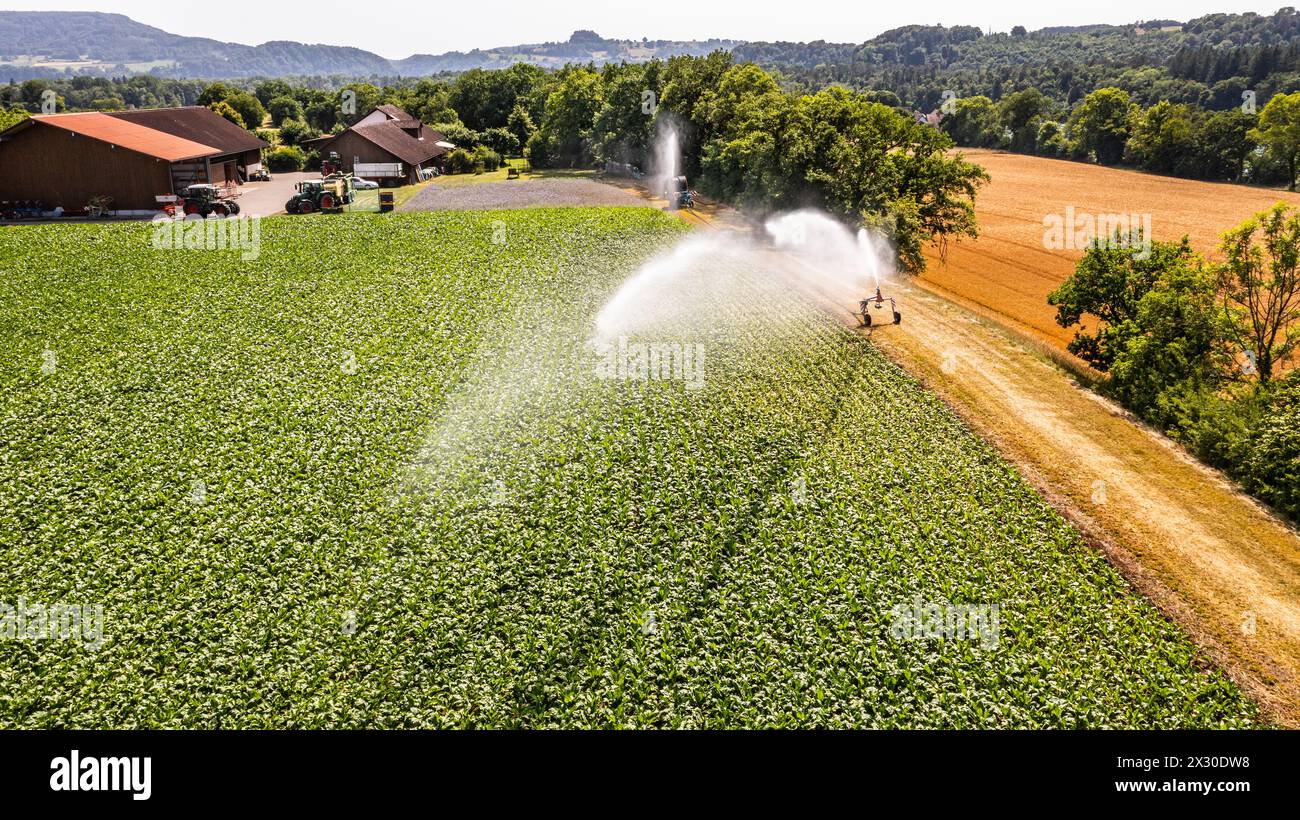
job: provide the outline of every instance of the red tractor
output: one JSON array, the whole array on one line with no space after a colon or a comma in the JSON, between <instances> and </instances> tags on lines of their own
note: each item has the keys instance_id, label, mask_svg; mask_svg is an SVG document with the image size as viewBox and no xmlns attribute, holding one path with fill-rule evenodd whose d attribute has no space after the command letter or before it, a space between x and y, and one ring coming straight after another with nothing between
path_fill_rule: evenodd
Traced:
<instances>
[{"instance_id":1,"label":"red tractor","mask_svg":"<svg viewBox=\"0 0 1300 820\"><path fill-rule=\"evenodd\" d=\"M326 158L322 159L322 169L321 167L322 177L326 178L337 175L341 175L342 171L341 159L337 152L331 151Z\"/></svg>"}]
</instances>

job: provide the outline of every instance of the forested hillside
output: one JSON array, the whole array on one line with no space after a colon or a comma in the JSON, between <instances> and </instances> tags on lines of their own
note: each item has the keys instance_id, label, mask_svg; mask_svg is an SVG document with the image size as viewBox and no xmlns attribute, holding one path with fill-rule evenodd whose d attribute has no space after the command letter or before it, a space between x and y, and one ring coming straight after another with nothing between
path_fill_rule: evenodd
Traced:
<instances>
[{"instance_id":1,"label":"forested hillside","mask_svg":"<svg viewBox=\"0 0 1300 820\"><path fill-rule=\"evenodd\" d=\"M859 45L822 43L749 43L736 47L734 57L776 67L791 81L811 86L839 83L855 88L892 91L907 105L927 110L940 106L946 89L961 97L985 94L995 100L1020 89L1035 87L1057 102L1073 104L1098 87L1121 87L1142 106L1166 100L1222 110L1241 104L1241 91L1253 89L1261 103L1275 92L1300 89L1300 14L1288 7L1271 14L1212 14L1183 23L1163 20L1128 25L1046 29L1030 32L1019 26L1008 33L985 34L971 26L908 26L888 31Z\"/></svg>"}]
</instances>

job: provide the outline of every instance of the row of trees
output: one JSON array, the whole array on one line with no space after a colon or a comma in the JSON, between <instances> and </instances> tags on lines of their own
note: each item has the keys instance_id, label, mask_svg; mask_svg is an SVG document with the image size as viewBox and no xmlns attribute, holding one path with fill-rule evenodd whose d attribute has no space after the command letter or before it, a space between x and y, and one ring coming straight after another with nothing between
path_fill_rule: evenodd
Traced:
<instances>
[{"instance_id":1,"label":"row of trees","mask_svg":"<svg viewBox=\"0 0 1300 820\"><path fill-rule=\"evenodd\" d=\"M1281 375L1300 345L1300 214L1281 203L1224 234L1221 250L1225 261L1211 265L1186 243L1152 242L1150 254L1136 254L1124 237L1103 238L1086 251L1073 276L1049 296L1061 326L1078 328L1069 349L1108 376L1103 389L1130 409L1188 446L1202 459L1227 471L1253 493L1296 518L1300 513L1300 370Z\"/></svg>"},{"instance_id":2,"label":"row of trees","mask_svg":"<svg viewBox=\"0 0 1300 820\"><path fill-rule=\"evenodd\" d=\"M876 226L890 236L905 270L924 269L923 244L976 234L973 204L978 186L988 178L980 168L948 153L951 138L870 97L834 87L811 94L788 94L771 74L752 64L735 64L729 54L720 51L704 57L674 57L665 62L561 70L547 97L540 125L528 143L530 161L535 165L584 166L611 160L650 167L656 133L670 127L678 131L684 172L706 193L756 212L805 206L818 206L851 222Z\"/></svg>"},{"instance_id":3,"label":"row of trees","mask_svg":"<svg viewBox=\"0 0 1300 820\"><path fill-rule=\"evenodd\" d=\"M167 80L152 76L142 75L128 78L112 79L103 77L79 76L57 80L36 79L0 85L0 108L25 110L29 113L40 113L47 92L53 93L57 110L95 110L108 111L132 108L167 107L194 105L204 86L203 81L189 80Z\"/></svg>"},{"instance_id":4,"label":"row of trees","mask_svg":"<svg viewBox=\"0 0 1300 820\"><path fill-rule=\"evenodd\" d=\"M341 131L381 104L396 105L441 132L460 147L449 157L448 168L454 172L496 169L506 156L519 155L535 129L530 111L542 112L546 92L553 80L547 72L534 66L518 65L502 71L467 71L451 82L429 78L383 86L367 82L351 82L329 90L281 79L263 81L243 86L232 83L213 83L203 88L197 100L241 126L252 129L274 146L267 159L272 170L297 170L318 167L319 157L301 147L306 140Z\"/></svg>"},{"instance_id":5,"label":"row of trees","mask_svg":"<svg viewBox=\"0 0 1300 820\"><path fill-rule=\"evenodd\" d=\"M1143 110L1120 88L1103 88L1091 93L1071 109L1061 106L1035 88L1013 93L996 102L984 96L955 100L940 125L959 145L1001 148L1040 155L1088 159L1106 165L1127 165L1154 172L1203 179L1295 185L1300 153L1300 93L1273 96L1258 114L1247 106L1214 112L1164 100Z\"/></svg>"}]
</instances>

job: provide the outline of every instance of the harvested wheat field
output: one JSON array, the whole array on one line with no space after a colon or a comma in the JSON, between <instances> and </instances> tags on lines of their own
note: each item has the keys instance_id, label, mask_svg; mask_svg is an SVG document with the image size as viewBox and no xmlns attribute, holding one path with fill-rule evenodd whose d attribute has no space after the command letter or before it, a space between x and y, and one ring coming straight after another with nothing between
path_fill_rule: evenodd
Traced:
<instances>
[{"instance_id":1,"label":"harvested wheat field","mask_svg":"<svg viewBox=\"0 0 1300 820\"><path fill-rule=\"evenodd\" d=\"M1045 302L1048 294L1072 273L1083 250L1071 248L1051 249L1045 246L1045 218L1055 215L1064 221L1070 207L1076 215L1125 214L1149 215L1151 236L1158 241L1172 241L1187 235L1198 250L1214 258L1221 233L1280 200L1300 206L1300 195L1278 190L1230 184L1195 181L1079 163L980 149L969 149L962 152L989 172L990 182L980 190L976 202L980 238L949 244L946 264L935 250L928 251L929 268L920 283L947 296L954 296L1061 348L1073 337L1073 330L1060 329L1054 321L1055 310Z\"/></svg>"}]
</instances>

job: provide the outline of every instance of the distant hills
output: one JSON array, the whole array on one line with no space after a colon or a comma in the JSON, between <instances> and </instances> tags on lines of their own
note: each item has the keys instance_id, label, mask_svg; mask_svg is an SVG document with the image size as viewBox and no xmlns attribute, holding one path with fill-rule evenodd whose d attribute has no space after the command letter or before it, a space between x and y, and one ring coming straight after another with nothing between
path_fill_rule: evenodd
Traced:
<instances>
[{"instance_id":1,"label":"distant hills","mask_svg":"<svg viewBox=\"0 0 1300 820\"><path fill-rule=\"evenodd\" d=\"M85 74L117 76L136 74L195 79L337 75L352 78L394 78L503 67L520 62L554 69L569 63L639 62L680 55L703 55L719 49L732 52L738 61L751 61L780 71L785 78L814 87L836 82L857 88L888 89L929 106L942 89L998 95L998 88L987 87L991 71L1008 87L1038 83L1047 93L1077 99L1077 93L1105 81L1129 89L1151 84L1132 73L1151 69L1182 84L1199 83L1209 88L1224 78L1245 77L1253 83L1275 76L1277 89L1300 87L1300 13L1288 7L1271 14L1211 14L1185 22L1153 20L1122 25L1057 26L1030 31L1018 26L1006 33L990 33L973 26L909 25L883 32L863 42L751 42L717 39L677 41L607 39L590 30L578 30L564 42L533 43L390 59L360 48L277 40L254 46L177 35L111 13L0 11L0 81ZM1219 102L1240 100L1240 87L1213 90ZM1172 100L1193 93L1163 85L1159 92Z\"/></svg>"},{"instance_id":2,"label":"distant hills","mask_svg":"<svg viewBox=\"0 0 1300 820\"><path fill-rule=\"evenodd\" d=\"M151 73L168 77L207 78L306 75L386 76L428 75L446 71L504 67L519 61L551 68L574 62L638 62L678 55L702 55L718 49L732 50L740 41L718 39L683 41L606 39L591 31L577 31L565 42L527 44L440 54L418 54L394 61L360 48L277 40L254 46L172 34L114 13L0 11L0 78L22 79L80 74L119 75L133 73Z\"/></svg>"}]
</instances>

